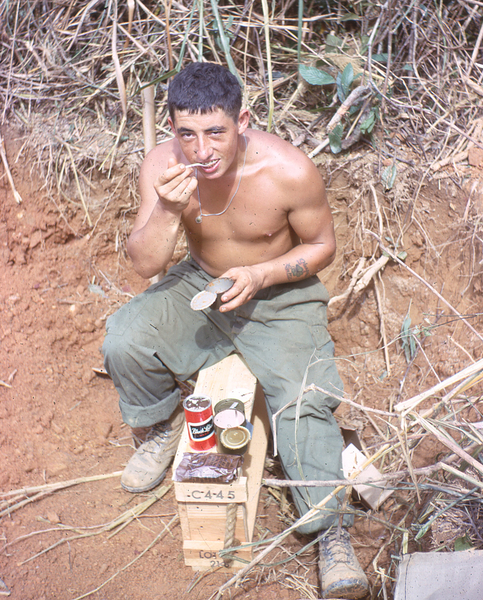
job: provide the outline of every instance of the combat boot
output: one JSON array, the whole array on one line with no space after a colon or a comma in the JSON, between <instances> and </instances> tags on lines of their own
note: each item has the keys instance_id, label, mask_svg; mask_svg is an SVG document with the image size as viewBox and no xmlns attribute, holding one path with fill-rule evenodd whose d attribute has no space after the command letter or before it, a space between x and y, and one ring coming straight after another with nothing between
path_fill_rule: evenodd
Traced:
<instances>
[{"instance_id":1,"label":"combat boot","mask_svg":"<svg viewBox=\"0 0 483 600\"><path fill-rule=\"evenodd\" d=\"M136 493L148 491L159 485L164 478L167 470L175 456L185 421L183 407L178 407L171 416L169 420L161 422L152 426L145 438L129 461L121 477L121 485L127 491Z\"/></svg>"},{"instance_id":2,"label":"combat boot","mask_svg":"<svg viewBox=\"0 0 483 600\"><path fill-rule=\"evenodd\" d=\"M319 539L319 573L323 599L342 598L346 600L358 600L363 598L369 593L369 583L356 557L350 541L350 536L347 530L343 528L338 529L335 527Z\"/></svg>"}]
</instances>

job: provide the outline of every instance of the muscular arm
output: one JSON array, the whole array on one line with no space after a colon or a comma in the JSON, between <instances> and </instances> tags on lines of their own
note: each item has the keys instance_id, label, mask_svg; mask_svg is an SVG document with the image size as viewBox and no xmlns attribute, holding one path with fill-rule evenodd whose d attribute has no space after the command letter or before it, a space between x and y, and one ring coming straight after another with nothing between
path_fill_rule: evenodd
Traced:
<instances>
[{"instance_id":1,"label":"muscular arm","mask_svg":"<svg viewBox=\"0 0 483 600\"><path fill-rule=\"evenodd\" d=\"M226 303L219 310L229 311L243 304L252 298L258 290L277 284L302 280L317 273L327 267L335 259L336 245L332 215L326 197L324 184L316 168L312 165L305 165L299 178L289 189L288 193L293 195L293 200L288 211L289 224L300 239L301 243L279 257L254 265L229 269L223 276L233 278L236 284L221 298Z\"/></svg>"},{"instance_id":2,"label":"muscular arm","mask_svg":"<svg viewBox=\"0 0 483 600\"><path fill-rule=\"evenodd\" d=\"M172 257L176 244L181 215L197 185L196 179L190 176L192 169L186 169L184 165L178 164L174 157L167 157L170 149L165 150L158 146L146 158L141 168L139 183L141 198L140 208L127 244L127 250L137 273L146 278L150 278L164 269Z\"/></svg>"}]
</instances>

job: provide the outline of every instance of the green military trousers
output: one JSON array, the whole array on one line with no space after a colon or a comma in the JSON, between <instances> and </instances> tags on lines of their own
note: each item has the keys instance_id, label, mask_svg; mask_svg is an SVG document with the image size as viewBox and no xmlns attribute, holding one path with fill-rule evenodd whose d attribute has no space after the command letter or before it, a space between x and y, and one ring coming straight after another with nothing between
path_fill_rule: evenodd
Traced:
<instances>
[{"instance_id":1,"label":"green military trousers","mask_svg":"<svg viewBox=\"0 0 483 600\"><path fill-rule=\"evenodd\" d=\"M241 355L264 390L269 417L288 404L293 403L277 417L277 451L287 478L294 480L331 480L342 478L341 464L342 438L333 413L339 402L329 394L341 395L343 387L334 360L334 347L327 330L326 307L329 295L316 276L299 282L276 285L262 290L251 300L238 309L225 313L209 308L203 311L193 311L190 306L191 299L213 279L195 261L183 261L170 269L161 282L154 284L109 317L103 350L105 367L120 394L120 408L124 422L133 427L144 427L168 419L182 398L175 379L182 381L192 378L201 369L212 365L235 351ZM294 488L292 492L299 513L304 514L331 492L331 488ZM327 529L337 517L338 499L334 498L320 513L318 518L300 528L301 533L309 533ZM328 392L315 390L303 391L312 383ZM344 525L350 525L351 517L344 515Z\"/></svg>"}]
</instances>

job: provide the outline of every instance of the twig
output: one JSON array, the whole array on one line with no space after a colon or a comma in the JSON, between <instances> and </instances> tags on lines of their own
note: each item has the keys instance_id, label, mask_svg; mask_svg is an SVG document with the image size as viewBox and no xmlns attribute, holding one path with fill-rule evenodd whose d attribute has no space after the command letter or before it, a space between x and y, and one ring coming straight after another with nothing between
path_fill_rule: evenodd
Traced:
<instances>
[{"instance_id":1,"label":"twig","mask_svg":"<svg viewBox=\"0 0 483 600\"><path fill-rule=\"evenodd\" d=\"M74 175L76 182L77 187L86 218L90 227L92 227L92 222L82 190L80 186L76 165L71 149L69 144L68 144L58 137L57 136L58 141L67 149L71 162Z\"/></svg>"},{"instance_id":2,"label":"twig","mask_svg":"<svg viewBox=\"0 0 483 600\"><path fill-rule=\"evenodd\" d=\"M383 349L386 365L387 375L390 376L391 372L391 366L390 362L388 345L387 341L387 337L385 325L384 310L383 301L379 287L379 285L376 278L374 280L374 288L376 300L377 305L379 314L380 328L381 338L382 336ZM379 272L378 274L379 278L380 276Z\"/></svg>"},{"instance_id":3,"label":"twig","mask_svg":"<svg viewBox=\"0 0 483 600\"><path fill-rule=\"evenodd\" d=\"M36 486L14 490L7 492L0 492L0 498L7 498L13 496L28 495L33 493L44 492L42 491L52 492L79 484L102 480L120 476L123 471L119 471L108 474L79 478L72 480Z\"/></svg>"},{"instance_id":4,"label":"twig","mask_svg":"<svg viewBox=\"0 0 483 600\"><path fill-rule=\"evenodd\" d=\"M410 475L410 470L407 469L383 474L377 477L363 477L359 476L353 479L348 479L328 480L324 481L320 480L285 480L270 478L264 478L262 481L263 485L277 487L331 487L342 486L373 485L378 488L377 484L381 484L393 480L398 480ZM443 463L439 462L427 467L416 468L411 471L416 475L421 475L428 476L443 468Z\"/></svg>"},{"instance_id":5,"label":"twig","mask_svg":"<svg viewBox=\"0 0 483 600\"><path fill-rule=\"evenodd\" d=\"M418 274L404 263L398 256L383 244L381 238L371 231L367 230L364 231L377 239L382 250L389 255L390 258L395 261L406 269L423 283L447 306L452 310L454 314L458 316L479 339L483 342L483 336L479 334L467 320L432 286Z\"/></svg>"},{"instance_id":6,"label":"twig","mask_svg":"<svg viewBox=\"0 0 483 600\"><path fill-rule=\"evenodd\" d=\"M347 113L352 105L356 104L361 96L362 96L371 90L371 85L361 85L354 89L344 101L339 108L335 114L332 118L327 126L327 131L330 132L334 129L341 120Z\"/></svg>"},{"instance_id":7,"label":"twig","mask_svg":"<svg viewBox=\"0 0 483 600\"><path fill-rule=\"evenodd\" d=\"M483 474L483 464L476 460L466 452L455 442L447 436L441 434L434 425L417 414L413 413L415 419L424 429L433 435L443 444L478 471Z\"/></svg>"},{"instance_id":8,"label":"twig","mask_svg":"<svg viewBox=\"0 0 483 600\"><path fill-rule=\"evenodd\" d=\"M131 566L138 560L144 556L153 546L169 532L171 527L179 520L179 516L175 515L166 526L165 524L163 529L148 546L137 556L125 566L110 577L104 582L96 588L84 594L75 598L74 600L80 600L98 592L116 577L127 569Z\"/></svg>"},{"instance_id":9,"label":"twig","mask_svg":"<svg viewBox=\"0 0 483 600\"><path fill-rule=\"evenodd\" d=\"M155 105L154 86L151 85L142 90L143 108L143 125L144 151L145 155L156 146L157 139L156 139L155 116Z\"/></svg>"},{"instance_id":10,"label":"twig","mask_svg":"<svg viewBox=\"0 0 483 600\"><path fill-rule=\"evenodd\" d=\"M99 528L99 531L91 531L83 532L69 538L64 538L58 541L20 563L22 565L27 563L35 559L53 549L65 543L79 539L96 536L106 532L114 530L106 539L110 539L131 523L136 518L137 518L153 504L163 497L171 488L169 484L153 491L150 497L133 508L126 511L121 515L109 523Z\"/></svg>"},{"instance_id":11,"label":"twig","mask_svg":"<svg viewBox=\"0 0 483 600\"><path fill-rule=\"evenodd\" d=\"M371 265L361 272L360 271L356 271L347 290L343 293L330 299L328 305L330 307L336 303L347 298L351 295L356 295L367 287L374 276L383 269L390 259L390 257L386 255L382 255Z\"/></svg>"},{"instance_id":12,"label":"twig","mask_svg":"<svg viewBox=\"0 0 483 600\"><path fill-rule=\"evenodd\" d=\"M6 152L3 138L0 134L0 153L9 184L11 188L15 200L19 205L22 201L22 198L16 189L11 172L9 166L6 154Z\"/></svg>"},{"instance_id":13,"label":"twig","mask_svg":"<svg viewBox=\"0 0 483 600\"><path fill-rule=\"evenodd\" d=\"M411 398L399 403L394 406L394 410L401 414L402 416L406 416L409 412L415 408L426 399L436 394L442 390L470 376L483 371L483 359L480 360L439 383L427 390Z\"/></svg>"},{"instance_id":14,"label":"twig","mask_svg":"<svg viewBox=\"0 0 483 600\"><path fill-rule=\"evenodd\" d=\"M345 486L338 486L322 500L296 521L282 533L276 536L272 542L252 560L249 564L244 567L233 577L227 582L221 586L215 598L217 600L221 598L224 592L241 579L255 566L261 562L266 555L270 553L273 549L291 533L295 530L315 517L324 506L341 491L343 490ZM381 450L368 460L357 470L353 474L349 479L355 479L366 467L379 458L382 453L386 451L389 446L385 445Z\"/></svg>"}]
</instances>

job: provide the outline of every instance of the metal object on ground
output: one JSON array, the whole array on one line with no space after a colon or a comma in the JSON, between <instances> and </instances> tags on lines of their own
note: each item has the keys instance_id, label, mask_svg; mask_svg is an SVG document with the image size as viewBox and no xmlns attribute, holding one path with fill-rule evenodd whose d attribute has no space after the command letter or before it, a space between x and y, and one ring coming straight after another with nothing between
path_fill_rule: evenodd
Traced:
<instances>
[{"instance_id":1,"label":"metal object on ground","mask_svg":"<svg viewBox=\"0 0 483 600\"><path fill-rule=\"evenodd\" d=\"M215 446L216 440L213 419L213 410L211 398L207 396L194 394L187 397L183 403L188 431L190 447L194 450L199 451L204 451L209 450Z\"/></svg>"}]
</instances>

